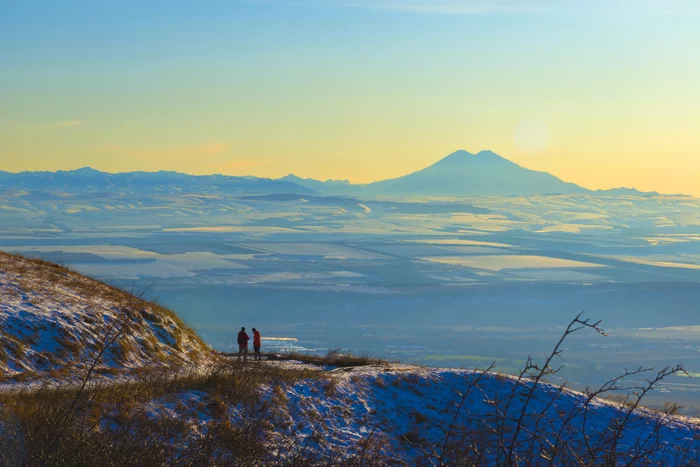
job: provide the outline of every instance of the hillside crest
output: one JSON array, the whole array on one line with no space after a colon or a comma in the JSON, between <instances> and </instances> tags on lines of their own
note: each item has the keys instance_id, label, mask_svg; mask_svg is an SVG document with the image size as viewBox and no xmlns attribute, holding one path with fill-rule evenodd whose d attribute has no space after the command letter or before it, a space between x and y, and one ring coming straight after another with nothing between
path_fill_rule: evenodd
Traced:
<instances>
[{"instance_id":1,"label":"hillside crest","mask_svg":"<svg viewBox=\"0 0 700 467\"><path fill-rule=\"evenodd\" d=\"M55 264L0 252L0 365L0 379L25 379L44 375L51 377L69 377L86 369L96 361L96 368L105 373L157 366L170 367L212 361L213 355L201 339L172 312L158 305Z\"/></svg>"}]
</instances>

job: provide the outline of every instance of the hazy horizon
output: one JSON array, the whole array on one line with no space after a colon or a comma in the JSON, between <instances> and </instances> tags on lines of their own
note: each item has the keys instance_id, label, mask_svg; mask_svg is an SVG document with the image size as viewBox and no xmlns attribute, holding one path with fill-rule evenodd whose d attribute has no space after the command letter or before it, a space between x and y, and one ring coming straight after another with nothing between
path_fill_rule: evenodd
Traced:
<instances>
[{"instance_id":1,"label":"hazy horizon","mask_svg":"<svg viewBox=\"0 0 700 467\"><path fill-rule=\"evenodd\" d=\"M303 180L307 180L325 182L348 182L353 185L363 185L354 183L346 178L344 179L315 179L311 177L306 177L304 174L291 172L281 177L273 178L258 175L251 173L245 173L238 175L225 174L220 172L204 173L195 173L164 169L154 170L137 170L111 171L88 165L80 167L51 170L25 171L11 172L13 171L5 171L15 175L23 173L39 173L46 172L50 173L65 172L73 172L88 169L112 175L125 174L138 172L147 173L158 173L162 172L173 173L196 176L216 176L249 177L275 180L284 179L290 176L296 176ZM482 149L478 151L471 152L464 149L459 149L438 159L418 171L423 170L453 154L464 152L475 157L478 153L491 152L509 161L509 159L488 149ZM366 183L368 184L397 179L416 172L409 172L392 176L386 179L376 179ZM665 193L658 190L649 190L648 192L657 193L661 195L675 195L694 196L689 193ZM606 189L637 189L637 187L633 186L614 185ZM584 188L592 191L596 191L586 186L580 185ZM556 176L558 175L545 171L541 171ZM565 182L569 181L558 177L556 177ZM521 167L528 169L528 167L522 166ZM4 171L0 167L0 172ZM597 189L604 190L607 188Z\"/></svg>"},{"instance_id":2,"label":"hazy horizon","mask_svg":"<svg viewBox=\"0 0 700 467\"><path fill-rule=\"evenodd\" d=\"M50 170L91 165L110 172L168 170L197 174L217 173L278 178L291 173L320 180L345 178L357 184L386 179L420 170L455 148L488 147L516 163L592 189L632 186L640 190L700 195L700 144L698 106L700 102L700 64L694 52L700 44L699 7L683 1L559 2L466 1L364 0L351 5L330 0L195 3L182 0L141 2L82 2L5 2L0 20L0 53L4 56L0 85L0 159L3 170Z\"/></svg>"}]
</instances>

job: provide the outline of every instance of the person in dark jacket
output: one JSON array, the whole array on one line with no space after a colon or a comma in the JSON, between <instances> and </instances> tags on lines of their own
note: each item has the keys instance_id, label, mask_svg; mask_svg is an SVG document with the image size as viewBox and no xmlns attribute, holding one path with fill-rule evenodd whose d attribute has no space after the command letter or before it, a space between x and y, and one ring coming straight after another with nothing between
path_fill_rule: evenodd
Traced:
<instances>
[{"instance_id":1,"label":"person in dark jacket","mask_svg":"<svg viewBox=\"0 0 700 467\"><path fill-rule=\"evenodd\" d=\"M247 361L248 349L248 345L249 337L245 331L245 327L242 327L238 335L237 341L239 346L238 358L239 362L242 354L243 356L244 362Z\"/></svg>"},{"instance_id":2,"label":"person in dark jacket","mask_svg":"<svg viewBox=\"0 0 700 467\"><path fill-rule=\"evenodd\" d=\"M254 355L255 360L260 360L261 358L261 351L260 353L261 345L261 336L259 331L255 328L252 329L253 333L253 337Z\"/></svg>"}]
</instances>

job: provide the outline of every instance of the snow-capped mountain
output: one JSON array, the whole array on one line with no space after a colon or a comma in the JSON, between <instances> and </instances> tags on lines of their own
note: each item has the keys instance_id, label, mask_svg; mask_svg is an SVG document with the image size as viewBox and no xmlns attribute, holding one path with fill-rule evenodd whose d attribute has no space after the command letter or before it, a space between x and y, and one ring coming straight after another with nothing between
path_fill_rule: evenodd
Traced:
<instances>
[{"instance_id":1,"label":"snow-capped mountain","mask_svg":"<svg viewBox=\"0 0 700 467\"><path fill-rule=\"evenodd\" d=\"M387 195L440 196L519 195L584 193L588 191L577 185L565 182L550 174L531 170L518 165L490 151L480 151L476 155L460 149L425 169L394 179L371 183L365 188L371 193Z\"/></svg>"},{"instance_id":2,"label":"snow-capped mountain","mask_svg":"<svg viewBox=\"0 0 700 467\"><path fill-rule=\"evenodd\" d=\"M548 173L527 169L491 151L486 150L473 154L463 150L458 150L426 168L400 177L367 184L351 184L345 181L321 181L289 175L280 180L288 180L321 193L363 196L426 196L449 197L484 196L522 196L556 194L625 195L648 195L657 193L644 193L631 189L617 189L592 191L578 185L564 181Z\"/></svg>"}]
</instances>

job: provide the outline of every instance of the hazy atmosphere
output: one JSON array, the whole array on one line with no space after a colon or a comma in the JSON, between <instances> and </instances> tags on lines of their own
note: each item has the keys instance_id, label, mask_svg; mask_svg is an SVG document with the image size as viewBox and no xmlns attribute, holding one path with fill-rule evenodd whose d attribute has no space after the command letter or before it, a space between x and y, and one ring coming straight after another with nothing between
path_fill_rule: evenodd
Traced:
<instances>
[{"instance_id":1,"label":"hazy atmosphere","mask_svg":"<svg viewBox=\"0 0 700 467\"><path fill-rule=\"evenodd\" d=\"M158 368L190 370L187 384L168 373L158 385L179 384L176 389L105 398L121 412L95 422L101 437L135 413L176 419L179 432L158 438L150 461L111 452L92 456L80 424L73 453L65 427L54 440L22 431L20 465L140 465L542 465L672 465L700 465L700 435L700 4L691 1L623 0L462 0L18 1L0 0L0 441L6 437L5 409L21 423L34 417L45 426L94 414L95 393L41 419L13 407L26 396L31 408L57 400L24 382L46 379L69 391L108 391ZM236 421L272 408L270 417L260 421L260 448L241 462ZM458 387L485 374L489 384L472 401ZM105 342L124 312L129 343ZM365 449L377 431L380 440L375 463L364 463ZM492 410L497 429L482 428L482 410ZM631 419L642 428L604 438ZM590 404L595 408L596 436L586 433ZM569 336L565 327L581 313L581 331ZM564 333L566 338L545 367L531 366L545 360ZM120 440L131 449L137 420ZM31 449L42 445L67 446L65 453ZM543 414L550 416L547 434L538 432ZM519 439L522 419L532 439ZM97 437L94 446L123 445ZM98 355L91 366L84 358L90 348ZM529 401L556 393L550 404ZM501 391L513 387L504 410ZM602 437L595 450L588 440Z\"/></svg>"}]
</instances>

